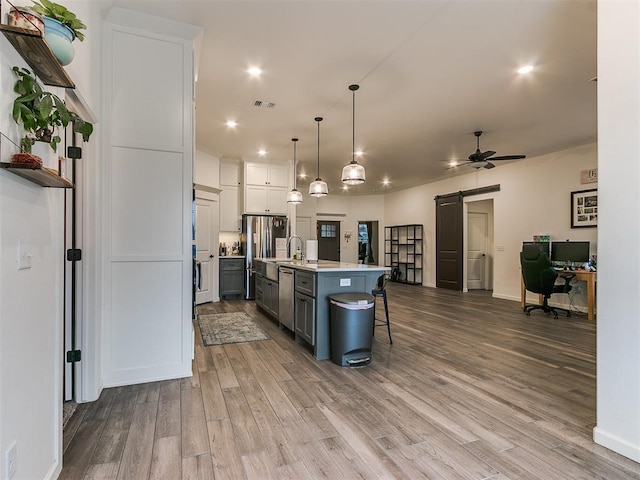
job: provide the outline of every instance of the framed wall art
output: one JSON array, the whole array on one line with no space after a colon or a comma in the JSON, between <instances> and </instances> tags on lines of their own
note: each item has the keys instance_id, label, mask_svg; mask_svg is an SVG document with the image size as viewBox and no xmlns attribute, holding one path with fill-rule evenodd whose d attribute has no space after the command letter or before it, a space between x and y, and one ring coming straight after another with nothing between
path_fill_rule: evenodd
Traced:
<instances>
[{"instance_id":1,"label":"framed wall art","mask_svg":"<svg viewBox=\"0 0 640 480\"><path fill-rule=\"evenodd\" d=\"M584 190L571 192L571 228L576 228L597 227L598 211L598 204L597 189L590 189L588 190Z\"/></svg>"}]
</instances>

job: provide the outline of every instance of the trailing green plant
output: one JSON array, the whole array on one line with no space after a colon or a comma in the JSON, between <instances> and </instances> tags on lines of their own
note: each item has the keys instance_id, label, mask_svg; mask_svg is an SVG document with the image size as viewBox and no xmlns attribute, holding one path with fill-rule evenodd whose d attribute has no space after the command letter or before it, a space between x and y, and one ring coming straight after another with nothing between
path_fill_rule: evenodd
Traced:
<instances>
[{"instance_id":1,"label":"trailing green plant","mask_svg":"<svg viewBox=\"0 0 640 480\"><path fill-rule=\"evenodd\" d=\"M84 41L84 34L80 31L88 28L81 20L77 18L75 14L62 5L46 0L32 0L34 10L42 15L56 20L70 28L74 33L76 38L80 41Z\"/></svg>"},{"instance_id":2,"label":"trailing green plant","mask_svg":"<svg viewBox=\"0 0 640 480\"><path fill-rule=\"evenodd\" d=\"M22 124L26 132L25 136L21 141L22 149L26 152L31 152L31 147L35 141L42 141L50 144L51 148L55 151L61 139L55 132L56 127L66 127L72 122L74 132L81 134L84 141L88 141L93 131L93 125L87 122L74 112L68 110L62 100L54 94L44 90L33 74L28 69L15 66L12 69L17 78L13 88L17 96L14 101L12 112L12 118L18 124Z\"/></svg>"}]
</instances>

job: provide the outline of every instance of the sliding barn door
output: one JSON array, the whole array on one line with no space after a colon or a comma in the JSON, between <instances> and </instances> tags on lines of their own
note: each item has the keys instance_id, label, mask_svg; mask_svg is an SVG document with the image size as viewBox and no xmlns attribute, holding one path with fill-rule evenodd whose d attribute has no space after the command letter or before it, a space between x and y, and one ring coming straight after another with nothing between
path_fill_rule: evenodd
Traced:
<instances>
[{"instance_id":1,"label":"sliding barn door","mask_svg":"<svg viewBox=\"0 0 640 480\"><path fill-rule=\"evenodd\" d=\"M461 192L450 195L436 197L436 287L462 291L463 287L463 199Z\"/></svg>"}]
</instances>

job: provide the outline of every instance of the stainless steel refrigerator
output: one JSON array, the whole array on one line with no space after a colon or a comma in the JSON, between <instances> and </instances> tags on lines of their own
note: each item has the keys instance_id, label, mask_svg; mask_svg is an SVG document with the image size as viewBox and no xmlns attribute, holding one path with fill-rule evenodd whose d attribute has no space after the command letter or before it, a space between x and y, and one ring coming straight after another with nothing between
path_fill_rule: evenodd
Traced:
<instances>
[{"instance_id":1,"label":"stainless steel refrigerator","mask_svg":"<svg viewBox=\"0 0 640 480\"><path fill-rule=\"evenodd\" d=\"M255 258L272 257L276 257L276 239L282 239L286 242L288 230L287 229L287 216L255 215L245 215L242 216L242 229L241 242L242 252L245 257L245 299L254 299L255 293L255 273L253 262Z\"/></svg>"}]
</instances>

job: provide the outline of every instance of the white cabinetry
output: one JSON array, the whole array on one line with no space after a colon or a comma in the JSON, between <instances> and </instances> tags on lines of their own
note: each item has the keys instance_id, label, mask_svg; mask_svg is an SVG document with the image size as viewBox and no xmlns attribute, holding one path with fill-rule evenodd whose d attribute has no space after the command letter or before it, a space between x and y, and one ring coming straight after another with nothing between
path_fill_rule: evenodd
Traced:
<instances>
[{"instance_id":1,"label":"white cabinetry","mask_svg":"<svg viewBox=\"0 0 640 480\"><path fill-rule=\"evenodd\" d=\"M244 211L247 213L268 214L287 214L287 204L286 200L288 183L289 168L285 165L253 163L245 163L245 180Z\"/></svg>"},{"instance_id":2,"label":"white cabinetry","mask_svg":"<svg viewBox=\"0 0 640 480\"><path fill-rule=\"evenodd\" d=\"M219 196L220 200L220 231L225 232L236 232L240 231L239 213L239 165L236 163L230 163L220 162L220 187L221 191Z\"/></svg>"}]
</instances>

